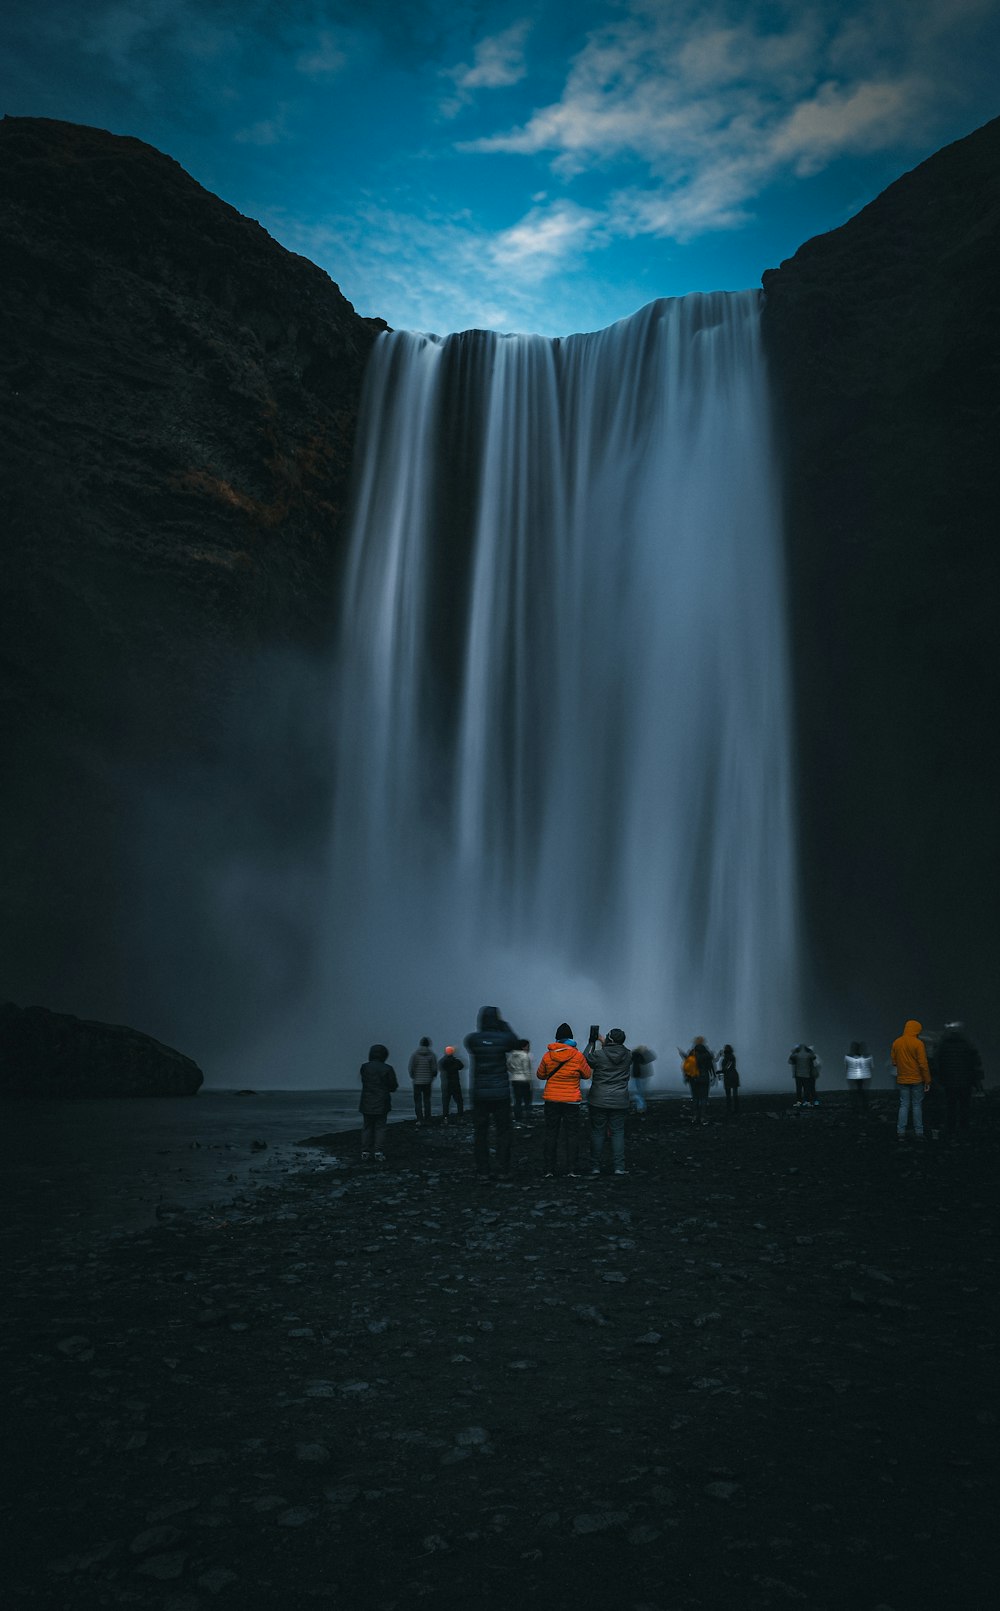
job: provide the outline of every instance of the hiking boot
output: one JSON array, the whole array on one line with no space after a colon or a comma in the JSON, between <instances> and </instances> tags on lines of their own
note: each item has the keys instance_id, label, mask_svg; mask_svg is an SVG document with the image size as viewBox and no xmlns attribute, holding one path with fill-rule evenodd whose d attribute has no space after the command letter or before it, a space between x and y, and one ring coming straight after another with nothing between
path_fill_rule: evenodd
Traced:
<instances>
[{"instance_id":1,"label":"hiking boot","mask_svg":"<svg viewBox=\"0 0 1000 1611\"><path fill-rule=\"evenodd\" d=\"M374 1154L374 1162L384 1164L387 1160L386 1153L379 1151Z\"/></svg>"},{"instance_id":2,"label":"hiking boot","mask_svg":"<svg viewBox=\"0 0 1000 1611\"><path fill-rule=\"evenodd\" d=\"M362 1151L360 1156L362 1162L366 1162L370 1161L372 1155L366 1151Z\"/></svg>"}]
</instances>

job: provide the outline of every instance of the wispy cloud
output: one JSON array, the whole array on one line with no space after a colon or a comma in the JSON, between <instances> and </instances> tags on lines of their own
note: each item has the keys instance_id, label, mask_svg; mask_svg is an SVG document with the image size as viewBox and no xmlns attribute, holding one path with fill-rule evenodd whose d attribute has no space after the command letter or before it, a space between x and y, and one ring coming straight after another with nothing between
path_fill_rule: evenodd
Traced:
<instances>
[{"instance_id":1,"label":"wispy cloud","mask_svg":"<svg viewBox=\"0 0 1000 1611\"><path fill-rule=\"evenodd\" d=\"M557 202L550 213L536 207L512 228L497 233L484 228L471 213L436 214L387 207L371 202L358 213L307 223L275 210L264 216L266 227L285 245L327 268L362 313L393 311L399 326L438 332L471 328L566 331L607 323L603 293L585 270L586 253L599 242L591 236L592 218L585 210ZM558 308L553 305L552 284L557 277L561 285Z\"/></svg>"},{"instance_id":2,"label":"wispy cloud","mask_svg":"<svg viewBox=\"0 0 1000 1611\"><path fill-rule=\"evenodd\" d=\"M321 31L314 41L297 56L295 63L298 72L310 78L326 78L340 73L347 63L347 53L343 48L337 35L329 31Z\"/></svg>"},{"instance_id":3,"label":"wispy cloud","mask_svg":"<svg viewBox=\"0 0 1000 1611\"><path fill-rule=\"evenodd\" d=\"M986 15L986 0L957 0L956 9L934 0L860 5L845 14L819 2L739 5L720 0L708 10L684 0L665 8L655 0L636 0L621 17L591 34L570 65L562 95L514 127L460 143L461 151L543 157L564 182L607 175L612 187L606 206L606 228L627 235L646 233L682 240L745 223L757 195L782 176L815 174L845 154L869 153L922 137L933 82L915 63L925 57L928 36Z\"/></svg>"},{"instance_id":4,"label":"wispy cloud","mask_svg":"<svg viewBox=\"0 0 1000 1611\"><path fill-rule=\"evenodd\" d=\"M287 120L287 108L279 105L272 115L236 130L233 135L234 142L266 148L276 146L291 138Z\"/></svg>"},{"instance_id":5,"label":"wispy cloud","mask_svg":"<svg viewBox=\"0 0 1000 1611\"><path fill-rule=\"evenodd\" d=\"M489 244L489 256L495 265L508 269L517 269L526 277L531 278L551 272L554 266L579 253L589 244L595 227L600 221L600 214L567 201L561 201L549 207L536 206L516 224L492 237Z\"/></svg>"},{"instance_id":6,"label":"wispy cloud","mask_svg":"<svg viewBox=\"0 0 1000 1611\"><path fill-rule=\"evenodd\" d=\"M442 70L442 77L449 79L454 87L453 93L442 102L441 110L447 116L454 116L469 104L476 90L507 87L517 84L526 76L525 43L531 27L530 21L525 19L513 24L501 32L481 39L475 47L473 61Z\"/></svg>"}]
</instances>

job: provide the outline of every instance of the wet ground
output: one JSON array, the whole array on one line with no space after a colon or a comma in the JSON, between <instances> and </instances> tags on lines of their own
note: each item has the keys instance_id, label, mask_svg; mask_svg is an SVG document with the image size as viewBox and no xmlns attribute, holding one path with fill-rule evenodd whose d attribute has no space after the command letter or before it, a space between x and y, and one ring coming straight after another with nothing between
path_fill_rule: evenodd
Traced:
<instances>
[{"instance_id":1,"label":"wet ground","mask_svg":"<svg viewBox=\"0 0 1000 1611\"><path fill-rule=\"evenodd\" d=\"M856 1611L973 1610L995 1604L1000 1103L979 1099L967 1142L895 1142L888 1095L861 1119L837 1098L799 1114L782 1098L752 1098L737 1122L691 1129L681 1102L655 1104L647 1121L631 1120L626 1178L541 1178L541 1124L517 1133L512 1184L476 1186L468 1127L391 1128L387 1169L361 1165L357 1132L301 1149L316 1166L252 1188L225 1209L178 1205L147 1230L123 1236L73 1226L54 1195L35 1203L30 1237L18 1228L23 1176L11 1177L1 1225L8 1276L2 1345L12 1483L3 1508L7 1603L16 1607L154 1606L159 1611L310 1604L392 1611L414 1606L624 1607L628 1611L804 1606Z\"/></svg>"}]
</instances>

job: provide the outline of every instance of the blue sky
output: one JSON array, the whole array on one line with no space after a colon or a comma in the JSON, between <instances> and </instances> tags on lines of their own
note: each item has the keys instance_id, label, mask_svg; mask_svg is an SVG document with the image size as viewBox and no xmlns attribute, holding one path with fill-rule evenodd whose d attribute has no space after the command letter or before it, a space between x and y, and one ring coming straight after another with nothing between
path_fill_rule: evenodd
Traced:
<instances>
[{"instance_id":1,"label":"blue sky","mask_svg":"<svg viewBox=\"0 0 1000 1611\"><path fill-rule=\"evenodd\" d=\"M172 155L202 183L266 226L279 241L324 266L361 313L382 315L391 325L443 332L474 325L555 334L602 327L657 296L748 287L811 236L839 225L906 169L1000 113L1000 0L761 0L588 0L515 3L365 0L6 0L0 25L0 106L6 113L64 118L138 136Z\"/></svg>"}]
</instances>

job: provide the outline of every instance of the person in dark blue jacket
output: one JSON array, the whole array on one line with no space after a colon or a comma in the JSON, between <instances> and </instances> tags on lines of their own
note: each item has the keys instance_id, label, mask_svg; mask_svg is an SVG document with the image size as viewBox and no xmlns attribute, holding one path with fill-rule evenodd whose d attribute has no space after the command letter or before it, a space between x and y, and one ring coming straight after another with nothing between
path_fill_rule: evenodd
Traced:
<instances>
[{"instance_id":1,"label":"person in dark blue jacket","mask_svg":"<svg viewBox=\"0 0 1000 1611\"><path fill-rule=\"evenodd\" d=\"M478 1015L478 1029L467 1036L464 1043L470 1054L470 1091L472 1099L474 1128L474 1160L477 1179L490 1180L489 1135L490 1118L494 1120L496 1132L496 1163L500 1177L509 1176L512 1126L511 1093L506 1059L507 1053L517 1048L519 1038L502 1018L496 1006L482 1006Z\"/></svg>"}]
</instances>

